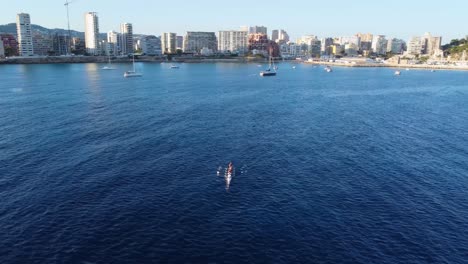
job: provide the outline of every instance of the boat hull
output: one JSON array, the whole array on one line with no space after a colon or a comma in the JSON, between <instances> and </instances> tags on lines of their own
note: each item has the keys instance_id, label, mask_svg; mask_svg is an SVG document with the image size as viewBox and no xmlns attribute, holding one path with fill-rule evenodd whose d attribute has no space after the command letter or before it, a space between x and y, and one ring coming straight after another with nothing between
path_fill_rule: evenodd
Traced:
<instances>
[{"instance_id":1,"label":"boat hull","mask_svg":"<svg viewBox=\"0 0 468 264\"><path fill-rule=\"evenodd\" d=\"M131 77L142 77L142 74L141 73L131 72L125 72L124 75L124 77L128 78Z\"/></svg>"},{"instance_id":2,"label":"boat hull","mask_svg":"<svg viewBox=\"0 0 468 264\"><path fill-rule=\"evenodd\" d=\"M260 76L266 77L271 76L276 76L276 72L260 72Z\"/></svg>"}]
</instances>

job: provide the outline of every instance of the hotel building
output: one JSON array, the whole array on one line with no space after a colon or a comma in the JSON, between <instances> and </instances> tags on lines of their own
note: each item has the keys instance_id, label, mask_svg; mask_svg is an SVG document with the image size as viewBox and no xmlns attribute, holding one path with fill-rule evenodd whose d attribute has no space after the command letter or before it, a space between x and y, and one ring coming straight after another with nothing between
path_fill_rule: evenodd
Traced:
<instances>
[{"instance_id":1,"label":"hotel building","mask_svg":"<svg viewBox=\"0 0 468 264\"><path fill-rule=\"evenodd\" d=\"M98 17L96 12L89 12L85 13L85 45L87 53L91 54L92 55L99 55L100 50L99 47L99 28Z\"/></svg>"},{"instance_id":2,"label":"hotel building","mask_svg":"<svg viewBox=\"0 0 468 264\"><path fill-rule=\"evenodd\" d=\"M19 13L21 14L17 14L16 25L17 23L17 36L19 47L19 55L22 56L30 56L34 55L33 42L31 24L30 15L25 13Z\"/></svg>"}]
</instances>

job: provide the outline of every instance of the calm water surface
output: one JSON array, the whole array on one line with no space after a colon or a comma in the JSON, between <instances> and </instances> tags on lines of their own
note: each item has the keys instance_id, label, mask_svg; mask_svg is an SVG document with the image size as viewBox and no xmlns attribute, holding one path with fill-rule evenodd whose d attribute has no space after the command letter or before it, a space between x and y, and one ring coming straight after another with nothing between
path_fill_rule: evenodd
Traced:
<instances>
[{"instance_id":1,"label":"calm water surface","mask_svg":"<svg viewBox=\"0 0 468 264\"><path fill-rule=\"evenodd\" d=\"M392 69L337 68L331 73L309 65L280 64L278 77L260 78L258 64L181 64L179 69L170 69L168 64L136 64L145 75L141 78L126 79L121 75L132 66L120 63L115 71L103 71L100 64L0 65L0 263L243 263L468 263L468 72L411 70L394 77ZM231 159L237 168L228 192L223 178L215 174L219 166L225 167Z\"/></svg>"}]
</instances>

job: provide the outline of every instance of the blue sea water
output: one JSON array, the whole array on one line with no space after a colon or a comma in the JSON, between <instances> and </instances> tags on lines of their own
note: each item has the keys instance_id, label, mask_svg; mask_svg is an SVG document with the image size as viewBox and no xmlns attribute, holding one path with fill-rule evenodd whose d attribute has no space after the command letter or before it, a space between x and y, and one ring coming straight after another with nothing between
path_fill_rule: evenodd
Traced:
<instances>
[{"instance_id":1,"label":"blue sea water","mask_svg":"<svg viewBox=\"0 0 468 264\"><path fill-rule=\"evenodd\" d=\"M169 64L137 63L137 69L145 74L142 78L123 78L123 72L132 66L118 63L115 71L103 71L100 64L0 65L0 263L393 263L468 263L468 72L415 70L403 71L401 76L394 76L391 68L335 68L331 74L311 65L281 63L277 77L262 78L258 74L263 68L253 64L208 63L204 64L181 64L179 69L170 69ZM216 174L217 168L226 166L232 160L237 169L228 191L223 177Z\"/></svg>"}]
</instances>

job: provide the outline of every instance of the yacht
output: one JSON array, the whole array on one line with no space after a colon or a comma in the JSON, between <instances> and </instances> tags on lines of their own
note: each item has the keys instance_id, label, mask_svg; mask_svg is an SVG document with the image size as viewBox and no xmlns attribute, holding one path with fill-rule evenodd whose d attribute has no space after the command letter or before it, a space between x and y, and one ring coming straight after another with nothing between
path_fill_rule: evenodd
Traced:
<instances>
[{"instance_id":1,"label":"yacht","mask_svg":"<svg viewBox=\"0 0 468 264\"><path fill-rule=\"evenodd\" d=\"M276 72L277 68L274 63L273 59L270 52L269 61L269 68L266 70L260 72L260 76L266 77L269 76L276 76Z\"/></svg>"},{"instance_id":2,"label":"yacht","mask_svg":"<svg viewBox=\"0 0 468 264\"><path fill-rule=\"evenodd\" d=\"M135 67L135 63L134 56L133 54L133 58L132 62L133 66L133 70L131 71L127 71L124 73L124 77L128 78L129 77L142 77L143 75L142 73L136 72Z\"/></svg>"}]
</instances>

